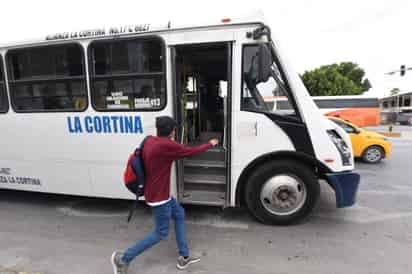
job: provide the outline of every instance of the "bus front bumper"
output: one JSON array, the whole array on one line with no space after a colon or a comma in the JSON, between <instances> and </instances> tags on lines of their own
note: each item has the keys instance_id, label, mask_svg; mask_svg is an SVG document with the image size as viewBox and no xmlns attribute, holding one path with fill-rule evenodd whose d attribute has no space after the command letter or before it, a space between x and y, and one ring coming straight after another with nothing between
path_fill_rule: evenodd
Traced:
<instances>
[{"instance_id":1,"label":"bus front bumper","mask_svg":"<svg viewBox=\"0 0 412 274\"><path fill-rule=\"evenodd\" d=\"M326 176L327 181L332 188L334 189L336 198L336 208L340 208L352 206L356 202L356 198L358 190L360 179L360 174L353 172L340 172L338 173L327 173Z\"/></svg>"}]
</instances>

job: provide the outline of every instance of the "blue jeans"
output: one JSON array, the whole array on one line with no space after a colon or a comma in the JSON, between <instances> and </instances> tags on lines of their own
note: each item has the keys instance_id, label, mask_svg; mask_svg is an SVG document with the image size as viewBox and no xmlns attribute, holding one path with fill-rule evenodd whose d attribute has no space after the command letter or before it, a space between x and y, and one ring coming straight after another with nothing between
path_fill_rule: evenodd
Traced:
<instances>
[{"instance_id":1,"label":"blue jeans","mask_svg":"<svg viewBox=\"0 0 412 274\"><path fill-rule=\"evenodd\" d=\"M189 256L189 252L187 242L185 236L185 214L184 210L174 197L170 201L163 205L152 207L152 210L155 222L155 228L153 232L141 241L137 242L126 250L122 258L125 263L129 263L137 256L149 248L168 237L170 219L173 218L175 222L175 230L177 245L178 245L179 255L184 257Z\"/></svg>"}]
</instances>

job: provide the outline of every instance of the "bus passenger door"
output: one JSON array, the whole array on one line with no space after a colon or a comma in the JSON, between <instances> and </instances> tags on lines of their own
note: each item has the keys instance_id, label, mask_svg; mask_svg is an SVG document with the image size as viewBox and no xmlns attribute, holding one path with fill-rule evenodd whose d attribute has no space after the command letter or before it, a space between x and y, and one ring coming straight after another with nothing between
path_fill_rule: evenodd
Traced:
<instances>
[{"instance_id":1,"label":"bus passenger door","mask_svg":"<svg viewBox=\"0 0 412 274\"><path fill-rule=\"evenodd\" d=\"M222 43L192 44L179 45L172 48L172 62L174 82L175 116L180 126L178 139L181 143L191 146L207 143L210 139L215 138L219 139L219 145L201 154L179 162L177 166L178 170L178 198L182 203L226 206L228 169L230 137L227 136L230 106L227 102L230 91L230 55L231 43L224 42Z\"/></svg>"}]
</instances>

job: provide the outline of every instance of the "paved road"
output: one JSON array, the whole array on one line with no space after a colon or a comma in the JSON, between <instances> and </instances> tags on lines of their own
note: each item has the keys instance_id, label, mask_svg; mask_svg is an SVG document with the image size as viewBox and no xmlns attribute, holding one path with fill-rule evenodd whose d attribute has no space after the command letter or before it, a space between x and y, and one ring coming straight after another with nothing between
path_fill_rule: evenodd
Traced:
<instances>
[{"instance_id":1,"label":"paved road","mask_svg":"<svg viewBox=\"0 0 412 274\"><path fill-rule=\"evenodd\" d=\"M376 166L357 163L357 168L363 177L357 206L347 209L335 209L333 193L326 187L322 188L321 199L313 215L305 224L289 227L272 227L257 223L243 210L229 210L222 212L216 208L202 207L187 207L189 240L193 251L203 255L201 262L183 273L234 273L239 274L262 273L306 273L311 274L352 273L378 273L387 274L412 272L411 252L412 248L412 141L395 139L392 158ZM114 249L122 249L151 231L151 219L149 209L141 208L129 226L125 221L128 204L123 201L16 192L2 190L0 196L0 269L10 269L0 274L22 272L52 274L111 274L109 256ZM175 267L176 251L173 234L169 240L150 250L142 256L131 266L130 273L178 273Z\"/></svg>"}]
</instances>

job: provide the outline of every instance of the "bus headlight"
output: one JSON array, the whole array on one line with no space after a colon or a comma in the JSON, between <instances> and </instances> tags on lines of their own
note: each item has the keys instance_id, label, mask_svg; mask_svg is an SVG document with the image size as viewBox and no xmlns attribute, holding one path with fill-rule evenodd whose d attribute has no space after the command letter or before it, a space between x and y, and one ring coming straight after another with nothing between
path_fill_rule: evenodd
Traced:
<instances>
[{"instance_id":1,"label":"bus headlight","mask_svg":"<svg viewBox=\"0 0 412 274\"><path fill-rule=\"evenodd\" d=\"M347 166L352 164L351 163L352 153L349 147L338 133L334 130L328 130L327 132L329 136L338 150L341 156L342 162L342 164Z\"/></svg>"}]
</instances>

